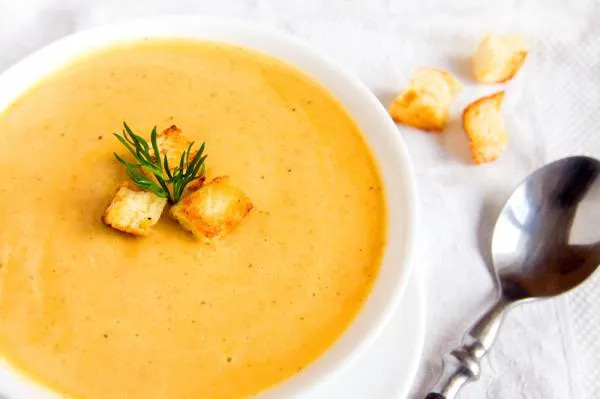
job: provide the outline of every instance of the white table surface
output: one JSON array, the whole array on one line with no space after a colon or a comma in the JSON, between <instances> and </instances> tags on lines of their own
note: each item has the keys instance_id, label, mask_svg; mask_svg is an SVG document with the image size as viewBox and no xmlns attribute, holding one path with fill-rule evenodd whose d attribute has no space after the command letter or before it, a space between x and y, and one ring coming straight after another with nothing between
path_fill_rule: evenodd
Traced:
<instances>
[{"instance_id":1,"label":"white table surface","mask_svg":"<svg viewBox=\"0 0 600 399\"><path fill-rule=\"evenodd\" d=\"M556 110L566 108L593 127L591 115L600 115L600 95L588 94L584 99L569 83L577 68L553 69L553 58L572 56L583 71L598 67L600 41L585 33L587 27L600 22L600 7L591 0L576 1L460 0L420 0L404 1L382 0L294 0L178 0L166 1L86 0L0 0L0 71L35 49L65 34L117 20L168 13L186 14L191 13L239 18L283 30L327 51L343 65L360 77L386 105L406 80L416 65L445 66L468 81L468 69L463 60L486 30L494 28L524 31L536 38L531 64L510 85L506 108L516 116L507 122L513 131L510 152L498 164L475 168L464 161L466 147L459 126L452 122L448 133L438 138L408 129L401 129L414 161L421 204L420 233L416 264L426 289L427 331L421 367L414 385L414 397L421 397L430 382L440 355L458 343L464 330L493 299L494 286L488 267L486 244L495 214L515 183L536 167L560 156L582 152L600 157L600 139L582 135L576 137L568 134L581 127ZM586 371L581 371L582 358L578 348L582 331L600 332L598 325L589 325L585 318L572 318L581 301L566 297L515 310L507 320L494 350L485 362L482 380L464 389L459 398L505 398L582 399L599 397L586 383ZM484 92L482 88L471 85L460 106ZM587 54L574 51L571 42L582 43L589 47ZM585 354L589 358L600 358L600 348L595 352Z\"/></svg>"}]
</instances>

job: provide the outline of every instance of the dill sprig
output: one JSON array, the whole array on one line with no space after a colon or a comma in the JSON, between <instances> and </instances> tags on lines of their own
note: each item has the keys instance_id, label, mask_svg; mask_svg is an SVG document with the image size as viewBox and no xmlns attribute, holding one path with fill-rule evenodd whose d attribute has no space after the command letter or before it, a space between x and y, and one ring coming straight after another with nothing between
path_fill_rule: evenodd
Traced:
<instances>
[{"instance_id":1,"label":"dill sprig","mask_svg":"<svg viewBox=\"0 0 600 399\"><path fill-rule=\"evenodd\" d=\"M122 135L114 134L116 138L121 142L134 157L138 163L130 163L115 152L113 156L125 167L128 175L139 188L149 191L162 198L167 198L169 202L174 203L178 202L188 184L194 180L204 176L206 155L204 155L205 143L201 145L198 151L192 157L194 141L188 147L182 154L178 164L171 170L166 154L162 159L158 146L156 125L151 131L149 143L142 137L134 133L124 121Z\"/></svg>"}]
</instances>

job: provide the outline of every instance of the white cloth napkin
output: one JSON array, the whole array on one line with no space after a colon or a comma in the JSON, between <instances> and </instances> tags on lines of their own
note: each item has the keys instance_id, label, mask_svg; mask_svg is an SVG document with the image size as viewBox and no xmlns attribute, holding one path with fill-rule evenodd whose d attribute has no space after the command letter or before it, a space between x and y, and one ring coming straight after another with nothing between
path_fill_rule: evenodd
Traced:
<instances>
[{"instance_id":1,"label":"white cloth napkin","mask_svg":"<svg viewBox=\"0 0 600 399\"><path fill-rule=\"evenodd\" d=\"M595 6L588 9L586 18L570 30L563 32L557 31L545 40L541 41L539 66L534 89L537 94L541 119L547 127L546 144L548 159L552 159L569 154L586 154L600 159L600 4L596 2ZM600 398L600 273L596 273L593 279L577 290L567 295L561 304L565 312L564 334L569 337L571 345L567 354L575 380L580 384L578 398ZM595 236L596 240L600 239L600 233Z\"/></svg>"},{"instance_id":2,"label":"white cloth napkin","mask_svg":"<svg viewBox=\"0 0 600 399\"><path fill-rule=\"evenodd\" d=\"M40 45L72 31L127 18L172 13L195 13L240 18L289 32L328 52L365 82L386 106L418 65L445 67L463 81L465 88L453 108L453 121L445 134L436 136L403 127L398 130L406 140L415 166L421 204L420 235L416 269L424 275L427 292L428 329L421 373L415 384L415 397L421 397L435 376L440 356L459 343L462 333L490 303L494 294L487 249L489 236L498 208L521 179L546 162L566 155L585 153L600 158L600 8L594 0L571 1L465 0L372 0L368 2L357 0L236 0L216 2L212 0L131 1L113 0L0 0L0 70ZM493 350L484 363L482 380L466 387L459 398L593 399L600 396L600 277L565 298L528 305L511 312ZM470 100L499 89L507 90L504 109L511 137L509 149L497 163L478 167L468 164L468 146L459 121L462 109ZM532 50L519 76L505 85L481 86L472 82L468 60L482 35L489 31L520 32L527 37Z\"/></svg>"}]
</instances>

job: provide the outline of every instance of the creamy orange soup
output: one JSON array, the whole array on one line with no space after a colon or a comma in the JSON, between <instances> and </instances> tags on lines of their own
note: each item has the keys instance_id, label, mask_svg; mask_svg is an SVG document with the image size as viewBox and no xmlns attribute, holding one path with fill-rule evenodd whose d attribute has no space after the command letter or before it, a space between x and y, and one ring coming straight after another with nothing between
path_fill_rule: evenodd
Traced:
<instances>
[{"instance_id":1,"label":"creamy orange soup","mask_svg":"<svg viewBox=\"0 0 600 399\"><path fill-rule=\"evenodd\" d=\"M121 45L84 56L30 89L0 116L0 352L15 368L63 395L75 398L195 398L245 398L290 377L321 355L337 339L359 311L377 274L386 236L386 216L381 181L372 156L351 118L329 93L303 73L269 56L228 45L178 40L151 40ZM111 133L120 131L124 120L139 134L147 136L155 124L160 130L176 123L188 137L206 142L208 176L226 175L252 199L255 207L234 231L211 245L200 243L171 220L166 211L148 238L134 238L106 227L100 219L118 183L127 180L124 168L115 161L112 152L124 150Z\"/></svg>"}]
</instances>

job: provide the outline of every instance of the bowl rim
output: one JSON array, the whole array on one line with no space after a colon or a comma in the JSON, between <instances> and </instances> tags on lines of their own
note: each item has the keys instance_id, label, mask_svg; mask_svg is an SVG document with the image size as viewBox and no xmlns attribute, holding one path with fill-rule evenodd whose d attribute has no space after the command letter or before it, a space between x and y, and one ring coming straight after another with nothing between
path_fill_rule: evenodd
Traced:
<instances>
[{"instance_id":1,"label":"bowl rim","mask_svg":"<svg viewBox=\"0 0 600 399\"><path fill-rule=\"evenodd\" d=\"M324 51L296 37L275 28L269 28L235 18L172 14L160 16L136 18L100 25L69 34L31 53L0 73L0 87L9 86L8 90L0 93L0 112L32 86L69 62L97 49L110 47L121 41L139 40L143 37L173 37L225 42L259 51L288 63L325 87L336 100L340 101L348 113L360 127L355 115L347 109L347 103L323 79L290 59L295 53L307 59L318 67L338 76L340 82L349 86L351 92L358 95L356 101L363 103L374 116L383 131L380 135L396 155L397 177L401 182L403 195L402 228L402 254L395 254L395 263L399 262L400 270L392 281L386 281L391 287L383 304L378 306L378 313L369 323L350 348L344 349L332 359L326 359L355 326L360 318L366 313L374 292L382 283L382 272L392 251L392 229L390 215L388 215L388 237L379 273L365 302L350 324L330 347L301 372L286 379L258 394L261 399L273 399L288 395L308 394L314 387L322 384L340 374L362 354L380 334L387 324L401 300L411 277L417 230L416 223L418 208L415 174L407 147L397 127L382 104L360 79L348 71ZM26 381L16 381L25 375L0 359L0 382L3 367L9 373L17 374L14 384L22 384L18 389L46 390L40 382L31 380L25 376ZM243 34L265 41L265 46L279 45L289 49L285 54L277 54L261 48L257 48L234 38ZM197 27L208 32L212 29L230 34L217 39L208 36L202 37L196 33L174 33L182 27ZM383 174L381 160L373 148L373 139L361 126L360 131L368 145L379 170ZM388 214L394 205L389 196L390 182L388 177L383 176Z\"/></svg>"}]
</instances>

